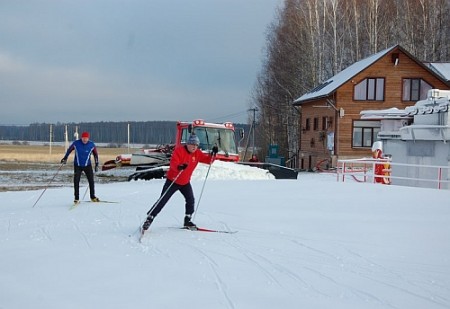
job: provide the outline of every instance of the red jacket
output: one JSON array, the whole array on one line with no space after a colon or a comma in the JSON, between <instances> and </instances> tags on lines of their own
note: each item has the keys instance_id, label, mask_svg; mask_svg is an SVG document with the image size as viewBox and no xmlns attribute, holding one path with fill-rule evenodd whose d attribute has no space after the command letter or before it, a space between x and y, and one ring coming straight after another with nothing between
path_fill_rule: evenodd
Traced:
<instances>
[{"instance_id":1,"label":"red jacket","mask_svg":"<svg viewBox=\"0 0 450 309\"><path fill-rule=\"evenodd\" d=\"M200 161L201 162L207 164L211 164L213 160L212 155L204 154L198 147L193 153L189 153L186 146L178 146L174 151L171 158L170 163L170 167L167 173L167 179L172 181L176 178L179 173L178 166L181 164L187 164L187 168L182 171L180 175L175 182L175 183L180 185L184 185L190 182L191 177L194 170Z\"/></svg>"}]
</instances>

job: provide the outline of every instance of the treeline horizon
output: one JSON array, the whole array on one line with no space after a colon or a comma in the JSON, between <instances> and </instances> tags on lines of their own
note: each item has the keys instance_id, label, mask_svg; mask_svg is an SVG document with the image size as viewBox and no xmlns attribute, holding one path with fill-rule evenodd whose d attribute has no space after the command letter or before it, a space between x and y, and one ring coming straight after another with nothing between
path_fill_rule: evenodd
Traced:
<instances>
[{"instance_id":1,"label":"treeline horizon","mask_svg":"<svg viewBox=\"0 0 450 309\"><path fill-rule=\"evenodd\" d=\"M67 137L69 141L75 140L75 133L78 132L80 138L82 132L86 131L90 133L90 139L97 143L124 144L129 142L134 144L153 144L162 145L175 143L177 121L134 121L128 122L93 122L71 123L59 123L54 124L46 123L35 123L28 125L0 125L0 140L23 141L41 141L64 142L66 139L65 134L67 126ZM235 124L235 127L243 128L247 128L249 125L241 124ZM128 130L129 132L129 141L128 140Z\"/></svg>"}]
</instances>

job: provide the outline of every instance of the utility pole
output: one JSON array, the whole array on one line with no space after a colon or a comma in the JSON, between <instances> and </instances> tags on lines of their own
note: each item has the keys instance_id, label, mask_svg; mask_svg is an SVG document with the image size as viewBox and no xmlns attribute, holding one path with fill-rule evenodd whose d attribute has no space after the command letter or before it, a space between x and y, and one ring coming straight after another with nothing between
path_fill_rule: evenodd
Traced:
<instances>
[{"instance_id":1,"label":"utility pole","mask_svg":"<svg viewBox=\"0 0 450 309\"><path fill-rule=\"evenodd\" d=\"M253 119L252 124L250 128L244 154L243 159L244 160L246 159L248 147L249 146L250 136L252 133L252 155L255 154L255 134L256 116L256 111L258 111L258 109L256 108L253 108L248 110L249 111L253 111Z\"/></svg>"},{"instance_id":2,"label":"utility pole","mask_svg":"<svg viewBox=\"0 0 450 309\"><path fill-rule=\"evenodd\" d=\"M74 140L78 140L79 139L78 126L75 127Z\"/></svg>"},{"instance_id":3,"label":"utility pole","mask_svg":"<svg viewBox=\"0 0 450 309\"><path fill-rule=\"evenodd\" d=\"M253 130L252 135L252 155L256 154L255 153L255 134L256 118L256 111L258 110L255 106L255 108L249 110L253 111L253 121L252 126Z\"/></svg>"},{"instance_id":4,"label":"utility pole","mask_svg":"<svg viewBox=\"0 0 450 309\"><path fill-rule=\"evenodd\" d=\"M52 152L52 141L53 131L53 127L51 123L50 126L50 134L49 153L51 156Z\"/></svg>"},{"instance_id":5,"label":"utility pole","mask_svg":"<svg viewBox=\"0 0 450 309\"><path fill-rule=\"evenodd\" d=\"M130 153L130 123L129 122L127 126L127 130L128 146L128 153Z\"/></svg>"},{"instance_id":6,"label":"utility pole","mask_svg":"<svg viewBox=\"0 0 450 309\"><path fill-rule=\"evenodd\" d=\"M65 149L67 152L68 146L69 148L68 135L68 127L69 126L65 125L65 131L64 135L65 145Z\"/></svg>"}]
</instances>

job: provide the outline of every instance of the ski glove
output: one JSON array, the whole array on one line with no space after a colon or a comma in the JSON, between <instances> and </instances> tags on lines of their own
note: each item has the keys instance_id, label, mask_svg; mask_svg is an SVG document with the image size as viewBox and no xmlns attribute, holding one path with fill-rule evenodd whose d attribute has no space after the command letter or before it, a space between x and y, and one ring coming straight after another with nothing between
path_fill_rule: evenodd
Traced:
<instances>
[{"instance_id":1,"label":"ski glove","mask_svg":"<svg viewBox=\"0 0 450 309\"><path fill-rule=\"evenodd\" d=\"M215 156L218 152L218 147L217 146L213 146L212 150L211 155Z\"/></svg>"},{"instance_id":2,"label":"ski glove","mask_svg":"<svg viewBox=\"0 0 450 309\"><path fill-rule=\"evenodd\" d=\"M186 169L188 165L189 164L186 163L178 165L178 170L180 171Z\"/></svg>"},{"instance_id":3,"label":"ski glove","mask_svg":"<svg viewBox=\"0 0 450 309\"><path fill-rule=\"evenodd\" d=\"M66 164L67 162L67 157L66 159L65 157L61 159L60 163L62 164Z\"/></svg>"},{"instance_id":4,"label":"ski glove","mask_svg":"<svg viewBox=\"0 0 450 309\"><path fill-rule=\"evenodd\" d=\"M99 163L97 161L95 164L95 172L98 172L99 167Z\"/></svg>"}]
</instances>

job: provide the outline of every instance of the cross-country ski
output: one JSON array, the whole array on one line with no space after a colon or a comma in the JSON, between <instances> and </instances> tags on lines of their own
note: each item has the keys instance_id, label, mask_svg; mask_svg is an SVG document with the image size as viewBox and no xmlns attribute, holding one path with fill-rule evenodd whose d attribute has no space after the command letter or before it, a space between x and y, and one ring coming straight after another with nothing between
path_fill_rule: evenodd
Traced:
<instances>
[{"instance_id":1,"label":"cross-country ski","mask_svg":"<svg viewBox=\"0 0 450 309\"><path fill-rule=\"evenodd\" d=\"M198 232L215 233L234 234L238 232L239 231L231 230L223 230L213 229L198 227L181 227L177 228L173 228L175 229L188 230L186 231ZM150 229L149 230L145 230L141 228L140 228L138 232L138 241L141 242L145 235L150 234L152 233Z\"/></svg>"},{"instance_id":2,"label":"cross-country ski","mask_svg":"<svg viewBox=\"0 0 450 309\"><path fill-rule=\"evenodd\" d=\"M233 234L238 232L236 231L223 230L211 229L199 227L195 227L191 228L187 227L182 227L181 229L187 230L190 231L206 232L215 233L224 233Z\"/></svg>"},{"instance_id":3,"label":"cross-country ski","mask_svg":"<svg viewBox=\"0 0 450 309\"><path fill-rule=\"evenodd\" d=\"M116 204L120 202L116 201L105 201L107 200L91 201L87 200L85 201L77 201L72 204L69 209L70 210L72 210L78 207L82 203L102 204Z\"/></svg>"}]
</instances>

